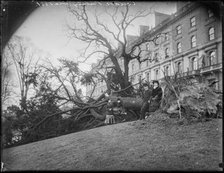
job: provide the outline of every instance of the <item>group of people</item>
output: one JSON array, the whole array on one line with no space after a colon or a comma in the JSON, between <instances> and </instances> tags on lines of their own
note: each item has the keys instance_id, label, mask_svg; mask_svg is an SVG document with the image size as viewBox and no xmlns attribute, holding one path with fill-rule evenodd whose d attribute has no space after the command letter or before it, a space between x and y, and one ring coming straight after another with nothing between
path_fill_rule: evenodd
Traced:
<instances>
[{"instance_id":1,"label":"group of people","mask_svg":"<svg viewBox=\"0 0 224 173\"><path fill-rule=\"evenodd\" d=\"M151 90L151 88L147 83L143 83L143 90L144 88L143 95L143 102L140 113L140 119L146 119L150 114L151 113L156 111L160 106L160 105L162 98L163 93L161 87L159 85L159 81L155 80L151 83L153 83L153 87Z\"/></svg>"},{"instance_id":2,"label":"group of people","mask_svg":"<svg viewBox=\"0 0 224 173\"><path fill-rule=\"evenodd\" d=\"M143 103L141 107L140 114L140 120L145 119L153 112L155 112L160 106L160 105L162 98L163 93L161 88L159 85L159 81L155 80L152 82L153 86L152 88L148 83L143 83L143 93L142 95ZM118 97L116 101L108 100L107 107L107 116L106 114L105 124L115 123L115 120L114 115L116 115L127 114L124 107L123 108L123 103L121 99L119 98Z\"/></svg>"}]
</instances>

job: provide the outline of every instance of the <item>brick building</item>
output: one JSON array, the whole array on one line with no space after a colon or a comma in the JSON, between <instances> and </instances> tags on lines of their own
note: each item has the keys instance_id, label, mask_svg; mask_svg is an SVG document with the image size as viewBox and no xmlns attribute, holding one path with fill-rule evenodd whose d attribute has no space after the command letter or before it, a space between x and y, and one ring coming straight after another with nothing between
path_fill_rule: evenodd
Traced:
<instances>
[{"instance_id":1,"label":"brick building","mask_svg":"<svg viewBox=\"0 0 224 173\"><path fill-rule=\"evenodd\" d=\"M155 27L150 30L147 26L140 26L140 37L145 37L152 38L159 34L162 34L159 40L159 44L155 45L149 43L142 45L146 50L144 57L150 59L150 57L154 59L154 62L145 61L140 64L137 60L132 60L129 64L129 80L134 84L143 78L148 81L157 79L161 81L164 75L173 75L177 72L179 76L191 76L192 78L197 75L203 76L205 81L203 82L209 82L218 81L215 85L216 90L222 90L222 25L221 20L217 14L210 9L203 6L199 3L187 2L177 2L177 12L171 16L159 13L155 14ZM101 87L102 89L103 83Z\"/></svg>"}]
</instances>

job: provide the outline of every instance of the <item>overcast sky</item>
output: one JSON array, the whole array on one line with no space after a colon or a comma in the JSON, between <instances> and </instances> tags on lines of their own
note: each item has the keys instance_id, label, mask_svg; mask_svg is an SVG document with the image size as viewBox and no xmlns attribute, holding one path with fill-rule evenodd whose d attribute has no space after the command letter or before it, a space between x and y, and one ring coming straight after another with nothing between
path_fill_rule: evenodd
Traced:
<instances>
[{"instance_id":1,"label":"overcast sky","mask_svg":"<svg viewBox=\"0 0 224 173\"><path fill-rule=\"evenodd\" d=\"M70 40L67 36L68 32L66 26L66 22L70 22L69 14L67 8L63 3L59 3L55 6L53 2L47 3L49 4L44 4L33 12L21 26L17 31L16 34L25 37L29 37L34 44L40 49L51 54L52 56L52 61L57 64L57 58L64 57L73 59L79 56L79 51L83 49L86 46L82 42L74 39ZM169 14L175 13L176 7L174 2L167 2L136 2L132 3L131 7L133 11L138 11L144 9L148 10L152 5L154 6L153 10L164 13ZM128 34L135 35L139 34L139 25L143 25L154 26L154 19L153 15L150 15L145 18L143 18L135 22L133 26L128 30ZM90 65L83 64L79 67L83 70L89 69ZM93 3L87 7L98 7L101 6L97 3ZM93 58L86 63L92 64L91 63L96 60ZM113 5L110 3L107 4L103 4L109 7ZM124 1L120 3L128 3Z\"/></svg>"},{"instance_id":2,"label":"overcast sky","mask_svg":"<svg viewBox=\"0 0 224 173\"><path fill-rule=\"evenodd\" d=\"M42 4L42 6L36 9L24 22L21 26L15 33L17 35L28 38L33 43L32 45L38 48L41 52L45 52L51 55L51 62L56 65L58 64L57 59L63 57L75 60L75 58L79 56L80 52L87 45L82 42L78 40L74 39L69 40L67 28L65 24L73 21L69 12L66 5L64 5L65 2L62 3L58 2L57 5L52 2L46 2L46 4ZM167 2L132 2L131 8L133 12L136 12L143 9L148 10L153 6L153 10L159 12L167 14L171 14L176 12L176 7L175 2ZM134 35L139 35L139 25L154 26L154 15L152 14L144 18L142 18L133 23L134 25L129 28L127 34ZM90 70L91 63L96 62L97 56L93 57L87 61L87 64L82 64L79 66L81 70L86 71ZM98 12L103 12L101 7L98 2L94 3L90 1L92 3L91 6L87 4L87 9L99 8ZM109 8L113 6L110 2L101 6L105 6L105 5ZM16 83L17 78L16 74L13 74L13 81ZM75 5L79 2L71 2ZM14 89L20 92L18 87ZM117 6L120 2L115 1ZM104 22L108 22L106 17ZM124 1L120 3L128 3ZM16 101L15 97L13 100ZM85 89L83 91L85 94Z\"/></svg>"}]
</instances>

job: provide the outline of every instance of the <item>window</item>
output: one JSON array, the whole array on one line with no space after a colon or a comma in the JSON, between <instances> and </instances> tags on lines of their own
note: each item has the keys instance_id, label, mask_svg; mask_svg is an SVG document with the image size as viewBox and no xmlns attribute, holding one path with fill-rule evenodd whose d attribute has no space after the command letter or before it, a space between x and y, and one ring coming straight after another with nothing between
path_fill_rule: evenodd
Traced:
<instances>
[{"instance_id":1,"label":"window","mask_svg":"<svg viewBox=\"0 0 224 173\"><path fill-rule=\"evenodd\" d=\"M166 48L165 51L165 58L168 58L169 57L168 53L169 55L169 48Z\"/></svg>"},{"instance_id":2,"label":"window","mask_svg":"<svg viewBox=\"0 0 224 173\"><path fill-rule=\"evenodd\" d=\"M182 25L178 25L176 28L177 34L178 35L182 33L181 26Z\"/></svg>"},{"instance_id":3,"label":"window","mask_svg":"<svg viewBox=\"0 0 224 173\"><path fill-rule=\"evenodd\" d=\"M181 43L179 43L181 42L177 43L177 53L181 53L182 49L181 48Z\"/></svg>"},{"instance_id":4,"label":"window","mask_svg":"<svg viewBox=\"0 0 224 173\"><path fill-rule=\"evenodd\" d=\"M191 60L192 71L193 70L197 70L197 58L195 57L194 56Z\"/></svg>"},{"instance_id":5,"label":"window","mask_svg":"<svg viewBox=\"0 0 224 173\"><path fill-rule=\"evenodd\" d=\"M196 47L196 36L192 36L191 39L191 45L192 49L194 47Z\"/></svg>"},{"instance_id":6,"label":"window","mask_svg":"<svg viewBox=\"0 0 224 173\"><path fill-rule=\"evenodd\" d=\"M159 70L157 70L159 69L155 70L155 79L157 80L159 76Z\"/></svg>"},{"instance_id":7,"label":"window","mask_svg":"<svg viewBox=\"0 0 224 173\"><path fill-rule=\"evenodd\" d=\"M139 62L139 69L141 69L141 62Z\"/></svg>"},{"instance_id":8,"label":"window","mask_svg":"<svg viewBox=\"0 0 224 173\"><path fill-rule=\"evenodd\" d=\"M138 78L139 82L141 82L142 76L143 75L139 75Z\"/></svg>"},{"instance_id":9,"label":"window","mask_svg":"<svg viewBox=\"0 0 224 173\"><path fill-rule=\"evenodd\" d=\"M149 60L146 60L146 65L148 68L149 64Z\"/></svg>"},{"instance_id":10,"label":"window","mask_svg":"<svg viewBox=\"0 0 224 173\"><path fill-rule=\"evenodd\" d=\"M177 62L177 73L181 73L182 72L181 68L182 69L181 65L182 67L181 62Z\"/></svg>"},{"instance_id":11,"label":"window","mask_svg":"<svg viewBox=\"0 0 224 173\"><path fill-rule=\"evenodd\" d=\"M211 51L209 54L209 65L213 65L216 57L216 55L215 51Z\"/></svg>"},{"instance_id":12,"label":"window","mask_svg":"<svg viewBox=\"0 0 224 173\"><path fill-rule=\"evenodd\" d=\"M149 72L146 72L146 79L148 83L150 79L149 76Z\"/></svg>"},{"instance_id":13,"label":"window","mask_svg":"<svg viewBox=\"0 0 224 173\"><path fill-rule=\"evenodd\" d=\"M168 33L165 33L165 41L169 39Z\"/></svg>"},{"instance_id":14,"label":"window","mask_svg":"<svg viewBox=\"0 0 224 173\"><path fill-rule=\"evenodd\" d=\"M148 42L146 45L146 50L150 50L150 44Z\"/></svg>"},{"instance_id":15,"label":"window","mask_svg":"<svg viewBox=\"0 0 224 173\"><path fill-rule=\"evenodd\" d=\"M136 64L132 63L132 72L134 72L135 68L134 70L134 65Z\"/></svg>"},{"instance_id":16,"label":"window","mask_svg":"<svg viewBox=\"0 0 224 173\"><path fill-rule=\"evenodd\" d=\"M134 74L131 78L131 82L134 82L135 80L135 76Z\"/></svg>"},{"instance_id":17,"label":"window","mask_svg":"<svg viewBox=\"0 0 224 173\"><path fill-rule=\"evenodd\" d=\"M208 17L210 18L214 16L214 14L209 8L208 13Z\"/></svg>"},{"instance_id":18,"label":"window","mask_svg":"<svg viewBox=\"0 0 224 173\"><path fill-rule=\"evenodd\" d=\"M163 75L168 76L169 76L169 66L164 66L164 72L165 74Z\"/></svg>"},{"instance_id":19,"label":"window","mask_svg":"<svg viewBox=\"0 0 224 173\"><path fill-rule=\"evenodd\" d=\"M190 26L192 27L196 26L196 21L195 17L192 17L190 20Z\"/></svg>"},{"instance_id":20,"label":"window","mask_svg":"<svg viewBox=\"0 0 224 173\"><path fill-rule=\"evenodd\" d=\"M212 26L209 30L209 39L210 41L214 39L215 37L214 32L214 28Z\"/></svg>"},{"instance_id":21,"label":"window","mask_svg":"<svg viewBox=\"0 0 224 173\"><path fill-rule=\"evenodd\" d=\"M158 53L155 53L155 58L154 56L155 62L158 62Z\"/></svg>"}]
</instances>

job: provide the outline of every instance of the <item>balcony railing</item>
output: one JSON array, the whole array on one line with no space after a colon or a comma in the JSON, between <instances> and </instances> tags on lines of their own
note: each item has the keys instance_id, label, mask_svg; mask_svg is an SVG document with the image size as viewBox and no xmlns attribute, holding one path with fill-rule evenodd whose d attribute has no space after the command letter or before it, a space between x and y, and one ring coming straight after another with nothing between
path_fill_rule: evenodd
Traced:
<instances>
[{"instance_id":1,"label":"balcony railing","mask_svg":"<svg viewBox=\"0 0 224 173\"><path fill-rule=\"evenodd\" d=\"M204 72L206 72L219 69L222 68L222 63L217 63L219 64L215 64L208 66L202 67L201 70L202 74Z\"/></svg>"}]
</instances>

